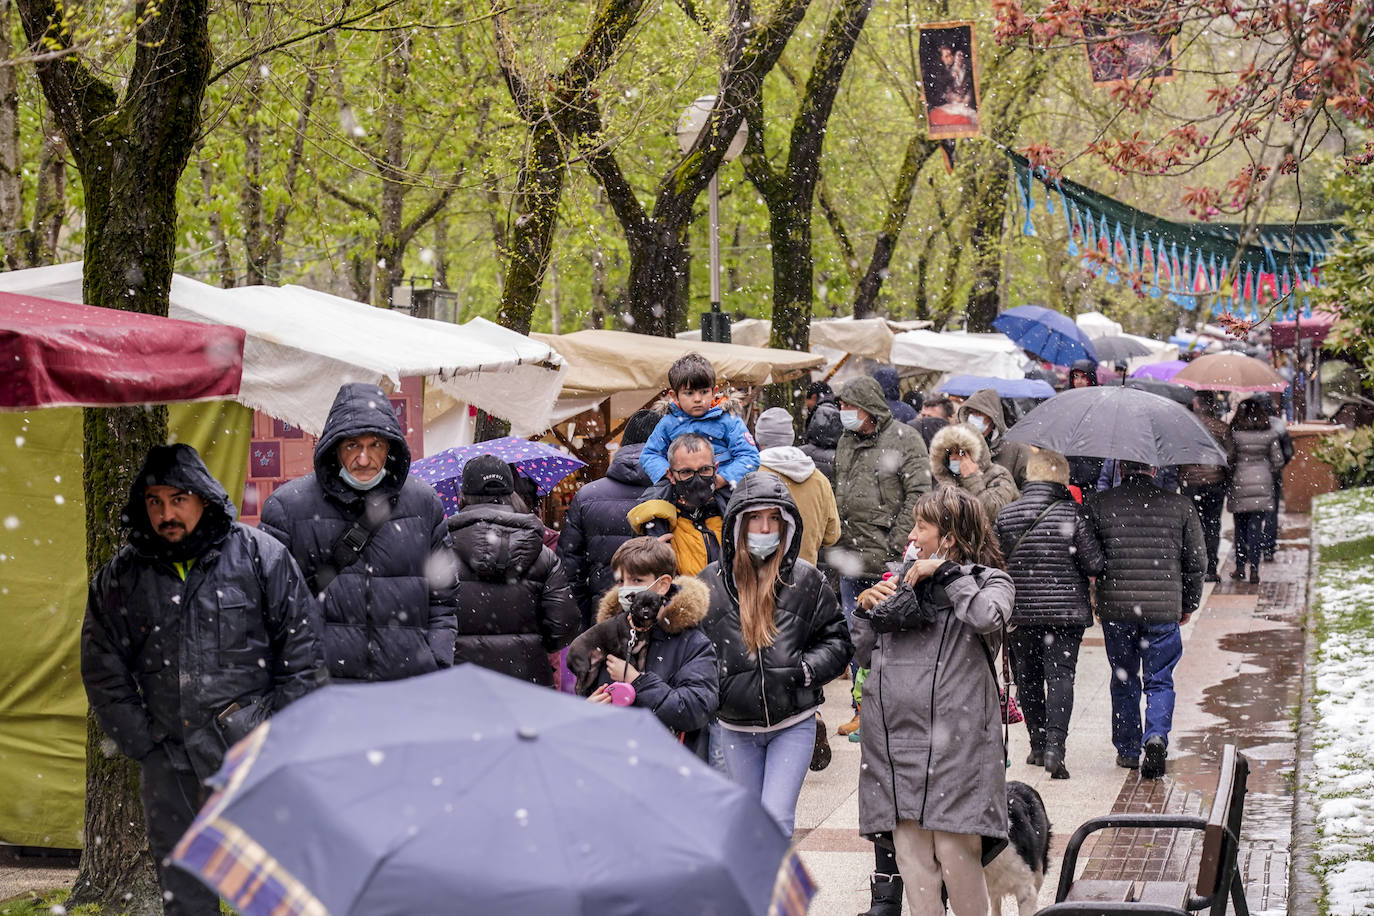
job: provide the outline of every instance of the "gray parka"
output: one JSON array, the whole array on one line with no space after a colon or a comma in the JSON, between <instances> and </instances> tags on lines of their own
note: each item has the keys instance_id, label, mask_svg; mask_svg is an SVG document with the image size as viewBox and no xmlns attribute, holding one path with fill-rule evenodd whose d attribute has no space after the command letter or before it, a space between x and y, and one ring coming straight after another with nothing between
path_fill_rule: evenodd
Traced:
<instances>
[{"instance_id":1,"label":"gray parka","mask_svg":"<svg viewBox=\"0 0 1374 916\"><path fill-rule=\"evenodd\" d=\"M1232 513L1269 512L1275 508L1273 477L1284 468L1284 461L1277 429L1270 427L1262 430L1233 429L1231 433L1235 448L1235 459L1233 463L1229 491L1229 508Z\"/></svg>"}]
</instances>

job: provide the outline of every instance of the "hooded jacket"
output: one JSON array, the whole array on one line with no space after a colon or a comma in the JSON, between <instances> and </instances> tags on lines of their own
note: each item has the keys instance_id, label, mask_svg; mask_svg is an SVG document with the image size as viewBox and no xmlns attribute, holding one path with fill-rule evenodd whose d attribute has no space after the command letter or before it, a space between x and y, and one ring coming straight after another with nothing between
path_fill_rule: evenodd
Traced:
<instances>
[{"instance_id":1,"label":"hooded jacket","mask_svg":"<svg viewBox=\"0 0 1374 916\"><path fill-rule=\"evenodd\" d=\"M706 504L695 510L689 509L678 501L674 484L666 479L644 491L639 502L626 515L635 535L659 536L672 533L671 543L678 560L679 572L683 575L695 575L720 556L720 531L731 490L728 486L715 491Z\"/></svg>"},{"instance_id":2,"label":"hooded jacket","mask_svg":"<svg viewBox=\"0 0 1374 916\"><path fill-rule=\"evenodd\" d=\"M1100 383L1098 377L1098 365L1094 360L1087 358L1074 361L1071 365L1069 373L1069 383L1071 388L1073 372L1081 372L1089 379L1090 387L1097 387Z\"/></svg>"},{"instance_id":3,"label":"hooded jacket","mask_svg":"<svg viewBox=\"0 0 1374 916\"><path fill-rule=\"evenodd\" d=\"M161 745L177 769L190 769L203 779L217 771L228 747L268 717L326 681L319 609L292 558L276 540L235 521L235 507L193 448L183 445L154 447L134 481L121 520L129 541L91 580L82 637L82 675L91 707L104 731L128 757L141 761ZM171 544L153 531L144 502L145 489L152 485L174 486L199 496L206 505L198 524L179 544ZM216 717L236 703L241 707L217 722Z\"/></svg>"},{"instance_id":4,"label":"hooded jacket","mask_svg":"<svg viewBox=\"0 0 1374 916\"><path fill-rule=\"evenodd\" d=\"M817 469L814 461L801 449L791 446L782 446L763 450L760 454L760 469L779 475L790 492L802 519L800 557L813 565L818 562L819 549L834 544L840 535L840 520L831 484Z\"/></svg>"},{"instance_id":5,"label":"hooded jacket","mask_svg":"<svg viewBox=\"0 0 1374 916\"><path fill-rule=\"evenodd\" d=\"M901 400L899 373L894 367L880 367L872 371L871 376L880 385L885 400L894 419L900 422L909 423L916 419L917 413L913 407Z\"/></svg>"},{"instance_id":6,"label":"hooded jacket","mask_svg":"<svg viewBox=\"0 0 1374 916\"><path fill-rule=\"evenodd\" d=\"M949 486L963 489L979 500L990 524L994 523L1000 510L1020 495L1010 472L999 465L993 463L985 440L972 426L963 423L947 426L932 438L930 458L935 487ZM957 475L949 469L950 452L957 448L973 455L979 469L977 473L967 476Z\"/></svg>"},{"instance_id":7,"label":"hooded jacket","mask_svg":"<svg viewBox=\"0 0 1374 916\"><path fill-rule=\"evenodd\" d=\"M645 667L631 684L635 690L634 705L649 709L668 728L683 735L686 747L701 751L706 727L718 706L719 684L714 647L710 638L699 628L709 612L709 592L704 583L694 577L677 577L669 594L669 600L649 634ZM621 612L618 587L613 587L600 598L596 622L607 620ZM596 686L612 681L604 669Z\"/></svg>"},{"instance_id":8,"label":"hooded jacket","mask_svg":"<svg viewBox=\"0 0 1374 916\"><path fill-rule=\"evenodd\" d=\"M1261 430L1231 429L1235 452L1230 481L1228 506L1232 513L1269 512L1275 508L1274 478L1285 466L1277 429L1271 426Z\"/></svg>"},{"instance_id":9,"label":"hooded jacket","mask_svg":"<svg viewBox=\"0 0 1374 916\"><path fill-rule=\"evenodd\" d=\"M826 401L817 405L810 415L803 436L802 451L812 458L818 468L834 486L835 482L835 468L836 448L843 431L841 420L837 406L832 401Z\"/></svg>"},{"instance_id":10,"label":"hooded jacket","mask_svg":"<svg viewBox=\"0 0 1374 916\"><path fill-rule=\"evenodd\" d=\"M585 484L577 491L565 514L558 550L573 596L580 608L583 627L590 626L598 598L614 584L610 561L616 550L634 534L626 515L637 503L641 494L652 483L639 465L639 458L644 446L640 443L623 446L616 450L605 477Z\"/></svg>"},{"instance_id":11,"label":"hooded jacket","mask_svg":"<svg viewBox=\"0 0 1374 916\"><path fill-rule=\"evenodd\" d=\"M839 398L867 412L874 419L875 431L868 435L846 430L837 447L835 496L841 521L841 536L833 552L842 556L837 563L847 576L879 575L886 570L886 563L903 554L913 522L913 510L918 497L931 489L930 462L924 440L914 427L894 421L877 382L870 378L856 378L844 383ZM852 562L844 563L846 555Z\"/></svg>"},{"instance_id":12,"label":"hooded jacket","mask_svg":"<svg viewBox=\"0 0 1374 916\"><path fill-rule=\"evenodd\" d=\"M1007 428L1001 400L995 389L987 388L978 391L965 400L956 413L956 418L959 423L969 422L969 410L975 410L991 418L993 429L983 436L988 445L993 461L1010 471L1014 482L1018 488L1026 482L1026 468L1030 452L1029 446L1005 439Z\"/></svg>"},{"instance_id":13,"label":"hooded jacket","mask_svg":"<svg viewBox=\"0 0 1374 916\"><path fill-rule=\"evenodd\" d=\"M1200 520L1191 498L1160 490L1148 476L1128 474L1119 486L1098 494L1089 509L1105 556L1104 570L1097 583L1098 617L1107 622L1178 623L1182 614L1194 612L1200 601L1207 560Z\"/></svg>"},{"instance_id":14,"label":"hooded jacket","mask_svg":"<svg viewBox=\"0 0 1374 916\"><path fill-rule=\"evenodd\" d=\"M736 487L725 516L721 560L708 566L700 575L710 591L710 610L702 627L715 645L720 687L718 718L726 725L771 728L816 708L824 702L822 686L840 674L853 653L848 627L835 596L816 567L799 558L801 517L785 485L776 475L760 472L748 475ZM784 552L773 592L775 599L774 620L778 630L771 643L756 654L748 652L742 632L734 574L735 556L744 513L765 508L779 508L784 521L779 547Z\"/></svg>"},{"instance_id":15,"label":"hooded jacket","mask_svg":"<svg viewBox=\"0 0 1374 916\"><path fill-rule=\"evenodd\" d=\"M516 512L509 505L467 505L448 521L460 583L454 663L470 662L527 681L552 687L554 680L548 654L561 650L577 636L580 615L557 555L543 543L543 523L534 515Z\"/></svg>"},{"instance_id":16,"label":"hooded jacket","mask_svg":"<svg viewBox=\"0 0 1374 916\"><path fill-rule=\"evenodd\" d=\"M718 475L731 484L758 467L758 450L743 420L720 404L713 406L700 417L691 417L675 403L670 403L666 414L658 423L645 445L640 457L641 467L653 482L661 481L669 470L668 447L675 438L689 432L703 436L711 442L714 449Z\"/></svg>"},{"instance_id":17,"label":"hooded jacket","mask_svg":"<svg viewBox=\"0 0 1374 916\"><path fill-rule=\"evenodd\" d=\"M277 488L265 502L259 527L286 545L309 582L332 565L335 544L357 521L374 531L356 561L339 571L322 591L326 651L331 677L343 680L392 680L449 667L453 656L455 586L442 502L430 485L408 476L411 455L395 412L379 386L351 382L340 388L314 452L314 472ZM339 475L338 445L346 439L371 433L389 441L384 481L365 493L353 489Z\"/></svg>"}]
</instances>

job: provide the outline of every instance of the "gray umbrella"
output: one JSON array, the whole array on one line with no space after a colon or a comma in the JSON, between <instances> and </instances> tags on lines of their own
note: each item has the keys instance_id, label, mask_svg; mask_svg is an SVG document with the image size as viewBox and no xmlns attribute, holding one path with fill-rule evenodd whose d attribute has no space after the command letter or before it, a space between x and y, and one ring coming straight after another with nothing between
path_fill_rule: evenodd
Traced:
<instances>
[{"instance_id":1,"label":"gray umbrella","mask_svg":"<svg viewBox=\"0 0 1374 916\"><path fill-rule=\"evenodd\" d=\"M1138 340L1123 336L1111 336L1093 339L1093 345L1100 362L1115 362L1121 360L1126 360L1133 357L1149 355L1152 351Z\"/></svg>"},{"instance_id":2,"label":"gray umbrella","mask_svg":"<svg viewBox=\"0 0 1374 916\"><path fill-rule=\"evenodd\" d=\"M1057 451L1065 455L1123 459L1156 466L1179 464L1227 464L1225 454L1198 419L1187 409L1165 397L1135 388L1102 386L1067 390L1040 404L1007 431L1007 439Z\"/></svg>"}]
</instances>

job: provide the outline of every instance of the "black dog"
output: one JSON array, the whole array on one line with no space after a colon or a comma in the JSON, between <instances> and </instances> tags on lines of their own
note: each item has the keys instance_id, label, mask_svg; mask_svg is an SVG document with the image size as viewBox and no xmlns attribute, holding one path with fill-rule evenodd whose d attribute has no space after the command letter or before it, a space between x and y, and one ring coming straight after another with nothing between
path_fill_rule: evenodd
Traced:
<instances>
[{"instance_id":1,"label":"black dog","mask_svg":"<svg viewBox=\"0 0 1374 916\"><path fill-rule=\"evenodd\" d=\"M1045 806L1041 797L1031 786L1018 781L1008 781L1006 785L1008 809L1008 830L1009 844L983 870L993 913L999 913L1003 896L1010 895L1016 897L1019 916L1029 916L1037 911L1037 898L1049 865L1051 830Z\"/></svg>"},{"instance_id":2,"label":"black dog","mask_svg":"<svg viewBox=\"0 0 1374 916\"><path fill-rule=\"evenodd\" d=\"M577 637L570 645L567 658L568 669L576 675L575 689L578 695L587 696L593 691L606 658L611 655L628 660L634 655L642 655L647 643L648 635L668 597L647 589L634 595L629 609L596 624Z\"/></svg>"}]
</instances>

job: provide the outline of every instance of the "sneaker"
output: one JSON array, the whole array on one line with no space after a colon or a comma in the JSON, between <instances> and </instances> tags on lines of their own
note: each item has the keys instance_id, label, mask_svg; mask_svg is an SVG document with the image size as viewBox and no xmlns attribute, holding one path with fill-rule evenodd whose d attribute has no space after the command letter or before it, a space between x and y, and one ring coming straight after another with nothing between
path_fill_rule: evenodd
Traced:
<instances>
[{"instance_id":1,"label":"sneaker","mask_svg":"<svg viewBox=\"0 0 1374 916\"><path fill-rule=\"evenodd\" d=\"M1148 779L1160 779L1165 773L1165 764L1167 756L1167 748L1163 737L1156 735L1149 738L1144 744L1144 761L1141 767L1141 777Z\"/></svg>"},{"instance_id":2,"label":"sneaker","mask_svg":"<svg viewBox=\"0 0 1374 916\"><path fill-rule=\"evenodd\" d=\"M1204 582L1215 583L1220 582L1220 577L1214 570L1213 572L1209 572L1204 575Z\"/></svg>"},{"instance_id":3,"label":"sneaker","mask_svg":"<svg viewBox=\"0 0 1374 916\"><path fill-rule=\"evenodd\" d=\"M861 730L857 730L849 734L848 741L852 743L861 743Z\"/></svg>"},{"instance_id":4,"label":"sneaker","mask_svg":"<svg viewBox=\"0 0 1374 916\"><path fill-rule=\"evenodd\" d=\"M1242 568L1238 567L1233 569L1230 575L1231 580L1242 581L1246 578L1246 571Z\"/></svg>"},{"instance_id":5,"label":"sneaker","mask_svg":"<svg viewBox=\"0 0 1374 916\"><path fill-rule=\"evenodd\" d=\"M858 731L860 724L860 713L856 709L855 713L851 719L837 728L837 734L841 736L848 736Z\"/></svg>"},{"instance_id":6,"label":"sneaker","mask_svg":"<svg viewBox=\"0 0 1374 916\"><path fill-rule=\"evenodd\" d=\"M1118 754L1116 758L1116 766L1128 769L1138 769L1140 765L1140 761L1138 756L1129 756Z\"/></svg>"}]
</instances>

